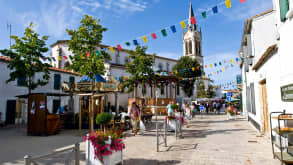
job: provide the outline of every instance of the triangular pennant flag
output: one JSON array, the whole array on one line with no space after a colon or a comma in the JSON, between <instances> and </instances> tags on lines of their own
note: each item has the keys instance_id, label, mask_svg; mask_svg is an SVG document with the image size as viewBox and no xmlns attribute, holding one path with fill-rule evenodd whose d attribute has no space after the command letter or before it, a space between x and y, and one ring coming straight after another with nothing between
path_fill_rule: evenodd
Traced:
<instances>
[{"instance_id":1,"label":"triangular pennant flag","mask_svg":"<svg viewBox=\"0 0 293 165\"><path fill-rule=\"evenodd\" d=\"M130 46L130 42L125 42L125 45Z\"/></svg>"},{"instance_id":2,"label":"triangular pennant flag","mask_svg":"<svg viewBox=\"0 0 293 165\"><path fill-rule=\"evenodd\" d=\"M219 63L220 67L222 64L220 61Z\"/></svg>"},{"instance_id":3,"label":"triangular pennant flag","mask_svg":"<svg viewBox=\"0 0 293 165\"><path fill-rule=\"evenodd\" d=\"M176 29L175 25L172 25L170 28L173 33L176 33Z\"/></svg>"},{"instance_id":4,"label":"triangular pennant flag","mask_svg":"<svg viewBox=\"0 0 293 165\"><path fill-rule=\"evenodd\" d=\"M216 68L217 64L217 63L214 64Z\"/></svg>"},{"instance_id":5,"label":"triangular pennant flag","mask_svg":"<svg viewBox=\"0 0 293 165\"><path fill-rule=\"evenodd\" d=\"M151 35L153 39L157 39L156 33L151 33Z\"/></svg>"},{"instance_id":6,"label":"triangular pennant flag","mask_svg":"<svg viewBox=\"0 0 293 165\"><path fill-rule=\"evenodd\" d=\"M207 68L207 65L205 65L205 68Z\"/></svg>"},{"instance_id":7,"label":"triangular pennant flag","mask_svg":"<svg viewBox=\"0 0 293 165\"><path fill-rule=\"evenodd\" d=\"M72 55L70 55L68 56L71 61L73 59Z\"/></svg>"},{"instance_id":8,"label":"triangular pennant flag","mask_svg":"<svg viewBox=\"0 0 293 165\"><path fill-rule=\"evenodd\" d=\"M233 63L233 59L231 59L230 62Z\"/></svg>"},{"instance_id":9,"label":"triangular pennant flag","mask_svg":"<svg viewBox=\"0 0 293 165\"><path fill-rule=\"evenodd\" d=\"M47 60L50 61L51 61L50 57L47 57ZM52 56L52 58L53 58L53 57Z\"/></svg>"},{"instance_id":10,"label":"triangular pennant flag","mask_svg":"<svg viewBox=\"0 0 293 165\"><path fill-rule=\"evenodd\" d=\"M67 56L63 56L64 59L68 60L68 57Z\"/></svg>"},{"instance_id":11,"label":"triangular pennant flag","mask_svg":"<svg viewBox=\"0 0 293 165\"><path fill-rule=\"evenodd\" d=\"M192 71L195 71L195 69L196 68L192 67Z\"/></svg>"},{"instance_id":12,"label":"triangular pennant flag","mask_svg":"<svg viewBox=\"0 0 293 165\"><path fill-rule=\"evenodd\" d=\"M98 51L96 51L96 56L99 56L100 54L100 52Z\"/></svg>"},{"instance_id":13,"label":"triangular pennant flag","mask_svg":"<svg viewBox=\"0 0 293 165\"><path fill-rule=\"evenodd\" d=\"M240 3L243 3L247 0L240 0Z\"/></svg>"},{"instance_id":14,"label":"triangular pennant flag","mask_svg":"<svg viewBox=\"0 0 293 165\"><path fill-rule=\"evenodd\" d=\"M52 60L55 61L56 61L55 57L52 57Z\"/></svg>"},{"instance_id":15,"label":"triangular pennant flag","mask_svg":"<svg viewBox=\"0 0 293 165\"><path fill-rule=\"evenodd\" d=\"M148 37L144 36L142 38L145 43L147 43L147 38Z\"/></svg>"},{"instance_id":16,"label":"triangular pennant flag","mask_svg":"<svg viewBox=\"0 0 293 165\"><path fill-rule=\"evenodd\" d=\"M61 61L62 61L62 57L60 56L58 56L58 60Z\"/></svg>"},{"instance_id":17,"label":"triangular pennant flag","mask_svg":"<svg viewBox=\"0 0 293 165\"><path fill-rule=\"evenodd\" d=\"M206 11L205 11L201 13L204 19L205 17L206 19L207 15Z\"/></svg>"},{"instance_id":18,"label":"triangular pennant flag","mask_svg":"<svg viewBox=\"0 0 293 165\"><path fill-rule=\"evenodd\" d=\"M133 40L133 44L136 46L138 46L138 41L137 40Z\"/></svg>"},{"instance_id":19,"label":"triangular pennant flag","mask_svg":"<svg viewBox=\"0 0 293 165\"><path fill-rule=\"evenodd\" d=\"M201 69L199 68L201 67L197 66L197 70Z\"/></svg>"},{"instance_id":20,"label":"triangular pennant flag","mask_svg":"<svg viewBox=\"0 0 293 165\"><path fill-rule=\"evenodd\" d=\"M197 22L194 16L190 18L190 20L192 24L196 24Z\"/></svg>"},{"instance_id":21,"label":"triangular pennant flag","mask_svg":"<svg viewBox=\"0 0 293 165\"><path fill-rule=\"evenodd\" d=\"M167 33L166 29L162 29L161 32L164 37L168 36L167 35Z\"/></svg>"},{"instance_id":22,"label":"triangular pennant flag","mask_svg":"<svg viewBox=\"0 0 293 165\"><path fill-rule=\"evenodd\" d=\"M118 43L117 48L120 52L122 49L121 45L119 44Z\"/></svg>"},{"instance_id":23,"label":"triangular pennant flag","mask_svg":"<svg viewBox=\"0 0 293 165\"><path fill-rule=\"evenodd\" d=\"M109 49L113 54L114 52L114 48L113 47L109 47Z\"/></svg>"},{"instance_id":24,"label":"triangular pennant flag","mask_svg":"<svg viewBox=\"0 0 293 165\"><path fill-rule=\"evenodd\" d=\"M225 3L225 4L227 8L231 8L231 0L226 0Z\"/></svg>"},{"instance_id":25,"label":"triangular pennant flag","mask_svg":"<svg viewBox=\"0 0 293 165\"><path fill-rule=\"evenodd\" d=\"M214 65L210 64L210 68L211 67Z\"/></svg>"},{"instance_id":26,"label":"triangular pennant flag","mask_svg":"<svg viewBox=\"0 0 293 165\"><path fill-rule=\"evenodd\" d=\"M86 57L89 57L90 55L90 53L88 51L86 54Z\"/></svg>"},{"instance_id":27,"label":"triangular pennant flag","mask_svg":"<svg viewBox=\"0 0 293 165\"><path fill-rule=\"evenodd\" d=\"M187 28L186 27L185 21L181 21L180 24L183 29Z\"/></svg>"},{"instance_id":28,"label":"triangular pennant flag","mask_svg":"<svg viewBox=\"0 0 293 165\"><path fill-rule=\"evenodd\" d=\"M212 8L214 14L218 13L218 7L216 6Z\"/></svg>"}]
</instances>

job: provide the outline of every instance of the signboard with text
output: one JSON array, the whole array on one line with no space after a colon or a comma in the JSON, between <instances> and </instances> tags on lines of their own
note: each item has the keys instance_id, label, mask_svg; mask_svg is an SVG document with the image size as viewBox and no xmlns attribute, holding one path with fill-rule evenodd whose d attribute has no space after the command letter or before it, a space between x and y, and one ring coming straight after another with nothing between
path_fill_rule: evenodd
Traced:
<instances>
[{"instance_id":1,"label":"signboard with text","mask_svg":"<svg viewBox=\"0 0 293 165\"><path fill-rule=\"evenodd\" d=\"M281 95L282 101L287 102L293 102L293 84L289 84L291 85L288 85L281 87Z\"/></svg>"}]
</instances>

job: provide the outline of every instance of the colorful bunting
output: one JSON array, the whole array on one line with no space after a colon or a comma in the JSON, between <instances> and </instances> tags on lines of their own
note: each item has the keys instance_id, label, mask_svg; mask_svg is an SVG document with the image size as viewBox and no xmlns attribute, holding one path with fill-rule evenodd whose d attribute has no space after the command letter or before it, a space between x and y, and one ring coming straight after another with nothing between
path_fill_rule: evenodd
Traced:
<instances>
[{"instance_id":1,"label":"colorful bunting","mask_svg":"<svg viewBox=\"0 0 293 165\"><path fill-rule=\"evenodd\" d=\"M205 11L201 13L204 19L205 17L206 19L207 15L206 11Z\"/></svg>"},{"instance_id":2,"label":"colorful bunting","mask_svg":"<svg viewBox=\"0 0 293 165\"><path fill-rule=\"evenodd\" d=\"M69 55L69 59L72 60L73 59L72 55Z\"/></svg>"},{"instance_id":3,"label":"colorful bunting","mask_svg":"<svg viewBox=\"0 0 293 165\"><path fill-rule=\"evenodd\" d=\"M164 37L168 36L167 35L167 33L166 29L162 29L161 32Z\"/></svg>"},{"instance_id":4,"label":"colorful bunting","mask_svg":"<svg viewBox=\"0 0 293 165\"><path fill-rule=\"evenodd\" d=\"M51 61L50 57L47 57L47 60L50 61ZM53 58L53 57L52 56L52 58ZM55 58L54 57L54 59L55 59Z\"/></svg>"},{"instance_id":5,"label":"colorful bunting","mask_svg":"<svg viewBox=\"0 0 293 165\"><path fill-rule=\"evenodd\" d=\"M114 52L114 48L113 47L109 47L109 49L113 54Z\"/></svg>"},{"instance_id":6,"label":"colorful bunting","mask_svg":"<svg viewBox=\"0 0 293 165\"><path fill-rule=\"evenodd\" d=\"M205 68L207 68L207 65L205 65Z\"/></svg>"},{"instance_id":7,"label":"colorful bunting","mask_svg":"<svg viewBox=\"0 0 293 165\"><path fill-rule=\"evenodd\" d=\"M118 44L117 47L117 48L120 52L122 49L121 45Z\"/></svg>"},{"instance_id":8,"label":"colorful bunting","mask_svg":"<svg viewBox=\"0 0 293 165\"><path fill-rule=\"evenodd\" d=\"M194 16L190 18L190 20L192 24L196 24L197 22Z\"/></svg>"},{"instance_id":9,"label":"colorful bunting","mask_svg":"<svg viewBox=\"0 0 293 165\"><path fill-rule=\"evenodd\" d=\"M47 58L43 56L41 57L44 62L48 59Z\"/></svg>"},{"instance_id":10,"label":"colorful bunting","mask_svg":"<svg viewBox=\"0 0 293 165\"><path fill-rule=\"evenodd\" d=\"M67 56L63 56L64 59L67 60L68 60L68 57Z\"/></svg>"},{"instance_id":11,"label":"colorful bunting","mask_svg":"<svg viewBox=\"0 0 293 165\"><path fill-rule=\"evenodd\" d=\"M212 8L214 14L218 13L218 7L216 6Z\"/></svg>"},{"instance_id":12,"label":"colorful bunting","mask_svg":"<svg viewBox=\"0 0 293 165\"><path fill-rule=\"evenodd\" d=\"M148 37L144 36L142 38L145 43L147 43L147 38Z\"/></svg>"},{"instance_id":13,"label":"colorful bunting","mask_svg":"<svg viewBox=\"0 0 293 165\"><path fill-rule=\"evenodd\" d=\"M137 40L133 40L133 44L136 46L138 46L138 41Z\"/></svg>"},{"instance_id":14,"label":"colorful bunting","mask_svg":"<svg viewBox=\"0 0 293 165\"><path fill-rule=\"evenodd\" d=\"M231 8L231 0L226 0L225 3L225 4L227 8Z\"/></svg>"},{"instance_id":15,"label":"colorful bunting","mask_svg":"<svg viewBox=\"0 0 293 165\"><path fill-rule=\"evenodd\" d=\"M240 0L240 3L243 3L247 0Z\"/></svg>"},{"instance_id":16,"label":"colorful bunting","mask_svg":"<svg viewBox=\"0 0 293 165\"><path fill-rule=\"evenodd\" d=\"M180 24L183 29L187 28L186 27L185 21L181 21Z\"/></svg>"},{"instance_id":17,"label":"colorful bunting","mask_svg":"<svg viewBox=\"0 0 293 165\"><path fill-rule=\"evenodd\" d=\"M126 47L127 46L130 46L130 42L125 42Z\"/></svg>"},{"instance_id":18,"label":"colorful bunting","mask_svg":"<svg viewBox=\"0 0 293 165\"><path fill-rule=\"evenodd\" d=\"M62 61L62 57L60 56L58 56L58 60L61 61Z\"/></svg>"},{"instance_id":19,"label":"colorful bunting","mask_svg":"<svg viewBox=\"0 0 293 165\"><path fill-rule=\"evenodd\" d=\"M157 39L156 33L151 33L151 35L153 39Z\"/></svg>"},{"instance_id":20,"label":"colorful bunting","mask_svg":"<svg viewBox=\"0 0 293 165\"><path fill-rule=\"evenodd\" d=\"M176 33L176 29L175 25L172 25L170 28L173 33Z\"/></svg>"},{"instance_id":21,"label":"colorful bunting","mask_svg":"<svg viewBox=\"0 0 293 165\"><path fill-rule=\"evenodd\" d=\"M211 69L213 65L211 63L210 65Z\"/></svg>"},{"instance_id":22,"label":"colorful bunting","mask_svg":"<svg viewBox=\"0 0 293 165\"><path fill-rule=\"evenodd\" d=\"M55 61L56 61L55 57L52 57L52 60Z\"/></svg>"}]
</instances>

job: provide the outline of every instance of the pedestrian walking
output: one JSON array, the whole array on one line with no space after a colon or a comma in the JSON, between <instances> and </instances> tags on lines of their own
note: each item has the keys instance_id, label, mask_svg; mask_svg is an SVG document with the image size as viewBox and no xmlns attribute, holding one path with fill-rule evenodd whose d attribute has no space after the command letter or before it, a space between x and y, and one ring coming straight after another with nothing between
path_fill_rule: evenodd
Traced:
<instances>
[{"instance_id":1,"label":"pedestrian walking","mask_svg":"<svg viewBox=\"0 0 293 165\"><path fill-rule=\"evenodd\" d=\"M132 127L132 131L134 135L135 136L137 132L138 122L140 119L139 120L140 116L140 112L138 108L137 107L136 103L134 102L133 101L132 106L130 110L130 115Z\"/></svg>"},{"instance_id":2,"label":"pedestrian walking","mask_svg":"<svg viewBox=\"0 0 293 165\"><path fill-rule=\"evenodd\" d=\"M187 124L187 128L189 128L189 126L191 118L191 112L192 114L191 109L188 104L186 104L185 113L185 119Z\"/></svg>"},{"instance_id":3,"label":"pedestrian walking","mask_svg":"<svg viewBox=\"0 0 293 165\"><path fill-rule=\"evenodd\" d=\"M191 107L192 113L192 119L194 117L197 112L197 109L195 103L192 103Z\"/></svg>"}]
</instances>

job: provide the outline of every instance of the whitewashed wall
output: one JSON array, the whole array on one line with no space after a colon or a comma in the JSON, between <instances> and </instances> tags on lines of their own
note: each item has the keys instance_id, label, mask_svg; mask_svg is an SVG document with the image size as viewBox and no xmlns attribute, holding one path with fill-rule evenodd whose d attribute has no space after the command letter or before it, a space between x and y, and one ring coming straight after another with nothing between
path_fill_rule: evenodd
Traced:
<instances>
[{"instance_id":1,"label":"whitewashed wall","mask_svg":"<svg viewBox=\"0 0 293 165\"><path fill-rule=\"evenodd\" d=\"M5 121L6 115L6 104L7 100L16 100L15 96L27 94L28 92L27 88L18 86L16 81L11 82L7 84L5 82L9 77L10 71L7 67L8 63L4 62L0 62L0 71L1 69L0 76L0 112L2 112L2 120ZM69 81L69 77L71 76L75 77L75 81L78 81L81 77L70 74L54 71L50 71L50 77L49 82L47 85L39 87L32 91L32 93L63 93L61 89L59 90L55 90L54 87L54 74L60 74L61 76L61 83L64 81ZM47 106L49 112L52 112L53 103L53 99L59 99L59 97L48 97ZM62 98L61 96L61 106L69 104L68 103L69 97L66 97ZM76 105L76 110L78 110L78 101ZM36 77L37 77L41 76L38 73Z\"/></svg>"}]
</instances>

